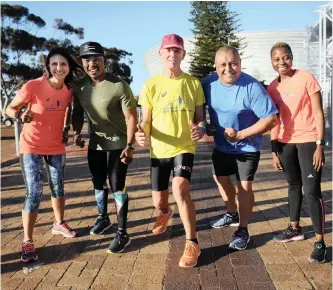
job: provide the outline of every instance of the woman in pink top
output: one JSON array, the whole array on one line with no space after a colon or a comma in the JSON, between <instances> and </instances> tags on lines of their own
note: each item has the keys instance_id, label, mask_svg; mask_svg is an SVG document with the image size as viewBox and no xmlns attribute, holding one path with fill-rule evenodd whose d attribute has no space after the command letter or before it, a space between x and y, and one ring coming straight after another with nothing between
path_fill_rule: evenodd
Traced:
<instances>
[{"instance_id":1,"label":"woman in pink top","mask_svg":"<svg viewBox=\"0 0 333 290\"><path fill-rule=\"evenodd\" d=\"M65 145L67 141L69 126L69 115L72 99L72 89L74 76L82 69L63 48L55 48L47 55L45 63L45 74L40 78L28 81L22 88L6 109L6 113L9 117L20 119L24 124L20 139L20 161L27 192L22 214L24 233L21 260L25 262L39 259L35 250L32 236L43 191L43 160L45 161L51 192L51 199L55 217L52 229L52 234L60 234L71 239L77 235L64 220L64 208L65 204L64 189Z\"/></svg>"},{"instance_id":2,"label":"woman in pink top","mask_svg":"<svg viewBox=\"0 0 333 290\"><path fill-rule=\"evenodd\" d=\"M293 56L290 46L283 42L278 42L271 48L271 61L273 69L280 75L266 88L279 110L276 127L271 130L273 164L277 170L284 171L289 185L288 193L290 212L290 225L273 239L277 242L285 242L303 240L304 236L299 225L302 199L302 187L306 198L316 236L316 240L313 251L308 260L313 263L320 263L325 262L326 248L324 241L324 220L325 216L320 184L324 159L324 118L319 84L310 72L292 68Z\"/></svg>"}]
</instances>

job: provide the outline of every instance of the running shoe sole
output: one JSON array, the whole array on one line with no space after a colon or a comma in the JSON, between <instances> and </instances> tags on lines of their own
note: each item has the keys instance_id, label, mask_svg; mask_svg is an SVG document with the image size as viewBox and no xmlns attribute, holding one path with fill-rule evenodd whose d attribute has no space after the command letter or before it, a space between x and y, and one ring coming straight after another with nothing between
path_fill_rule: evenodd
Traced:
<instances>
[{"instance_id":1,"label":"running shoe sole","mask_svg":"<svg viewBox=\"0 0 333 290\"><path fill-rule=\"evenodd\" d=\"M90 230L90 235L101 235L102 234L107 230L112 227L112 224L111 224L105 228L99 233L95 233L91 231Z\"/></svg>"},{"instance_id":2,"label":"running shoe sole","mask_svg":"<svg viewBox=\"0 0 333 290\"><path fill-rule=\"evenodd\" d=\"M131 240L130 238L129 240L122 250L118 252L113 252L110 250L106 251L111 254L115 254L122 253L129 244L130 246Z\"/></svg>"},{"instance_id":3,"label":"running shoe sole","mask_svg":"<svg viewBox=\"0 0 333 290\"><path fill-rule=\"evenodd\" d=\"M217 228L216 229L218 228L231 227L238 227L239 225L239 223L232 223L228 225L219 226L215 226L212 224L209 225L213 228Z\"/></svg>"},{"instance_id":4,"label":"running shoe sole","mask_svg":"<svg viewBox=\"0 0 333 290\"><path fill-rule=\"evenodd\" d=\"M25 263L29 262L33 260L33 261L37 261L38 259L37 253L35 256L30 258L24 259L21 257L21 261Z\"/></svg>"},{"instance_id":5,"label":"running shoe sole","mask_svg":"<svg viewBox=\"0 0 333 290\"><path fill-rule=\"evenodd\" d=\"M241 248L236 246L231 243L229 244L229 248L239 250L245 250L246 249L248 244L250 240L250 237L249 237L245 246L246 247Z\"/></svg>"},{"instance_id":6,"label":"running shoe sole","mask_svg":"<svg viewBox=\"0 0 333 290\"><path fill-rule=\"evenodd\" d=\"M304 235L299 235L301 236L297 236L289 239L281 240L276 240L274 239L275 242L281 243L285 243L293 241L297 241L304 240Z\"/></svg>"},{"instance_id":7,"label":"running shoe sole","mask_svg":"<svg viewBox=\"0 0 333 290\"><path fill-rule=\"evenodd\" d=\"M73 238L76 236L76 232L74 236L70 235L66 235L66 234L60 231L53 229L52 230L52 234L55 235L59 235L59 234L67 238Z\"/></svg>"},{"instance_id":8,"label":"running shoe sole","mask_svg":"<svg viewBox=\"0 0 333 290\"><path fill-rule=\"evenodd\" d=\"M192 266L180 266L179 264L179 267L184 268L192 268L196 266L198 262L198 260L201 254L201 251L200 251L198 256L196 264Z\"/></svg>"}]
</instances>

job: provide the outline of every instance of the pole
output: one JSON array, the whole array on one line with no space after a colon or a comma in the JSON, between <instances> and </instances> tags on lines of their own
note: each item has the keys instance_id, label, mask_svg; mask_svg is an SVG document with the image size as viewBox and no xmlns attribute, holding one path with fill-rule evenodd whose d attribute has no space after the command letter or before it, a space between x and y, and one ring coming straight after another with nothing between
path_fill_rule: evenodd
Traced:
<instances>
[{"instance_id":1,"label":"pole","mask_svg":"<svg viewBox=\"0 0 333 290\"><path fill-rule=\"evenodd\" d=\"M19 146L19 142L21 130L22 124L21 126L21 121L17 120L15 120L14 123L15 140L16 150L16 154L18 157L20 153Z\"/></svg>"}]
</instances>

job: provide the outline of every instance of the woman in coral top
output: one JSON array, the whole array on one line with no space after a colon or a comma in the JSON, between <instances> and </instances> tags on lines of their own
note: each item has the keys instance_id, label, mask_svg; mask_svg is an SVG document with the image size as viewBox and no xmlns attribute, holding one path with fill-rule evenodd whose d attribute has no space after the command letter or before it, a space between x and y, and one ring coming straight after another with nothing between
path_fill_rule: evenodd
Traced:
<instances>
[{"instance_id":1,"label":"woman in coral top","mask_svg":"<svg viewBox=\"0 0 333 290\"><path fill-rule=\"evenodd\" d=\"M304 236L299 225L302 199L302 187L306 198L316 237L313 251L308 260L312 263L320 263L325 262L326 248L324 241L324 220L325 216L320 185L324 160L324 117L319 83L310 72L292 68L293 56L290 46L283 42L278 42L271 48L271 61L273 69L280 75L266 88L279 110L276 127L271 130L273 164L277 170L284 171L289 187L288 192L290 212L290 223L287 229L278 234L274 239L277 242L285 242L303 240Z\"/></svg>"},{"instance_id":2,"label":"woman in coral top","mask_svg":"<svg viewBox=\"0 0 333 290\"><path fill-rule=\"evenodd\" d=\"M27 82L18 93L6 109L6 114L13 118L21 119L24 124L20 139L20 155L21 167L26 187L26 197L23 208L22 215L24 234L21 259L24 263L38 258L33 241L33 232L43 191L43 161L45 161L51 192L51 199L55 217L52 229L52 234L59 234L69 238L75 237L76 233L68 225L64 219L64 208L65 204L64 189L65 147L69 128L69 119L66 113L70 111L72 99L72 88L75 75L80 71L80 67L63 48L55 48L49 52L45 62L45 74L41 77ZM22 108L27 108L24 112Z\"/></svg>"}]
</instances>

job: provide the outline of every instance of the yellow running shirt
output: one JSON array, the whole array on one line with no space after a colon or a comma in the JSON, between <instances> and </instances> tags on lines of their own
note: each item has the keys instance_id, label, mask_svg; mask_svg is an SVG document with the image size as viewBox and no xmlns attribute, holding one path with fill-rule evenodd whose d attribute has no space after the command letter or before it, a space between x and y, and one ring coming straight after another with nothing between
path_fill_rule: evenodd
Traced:
<instances>
[{"instance_id":1,"label":"yellow running shirt","mask_svg":"<svg viewBox=\"0 0 333 290\"><path fill-rule=\"evenodd\" d=\"M191 140L190 126L189 122L194 120L195 107L205 103L204 94L199 80L192 76L186 73L182 73L179 77L173 78L167 78L161 73L149 79L144 85L140 95L139 102L141 106L152 110L152 123L150 144L151 154L151 158L167 158L174 157L183 153L195 153L197 142Z\"/></svg>"}]
</instances>

